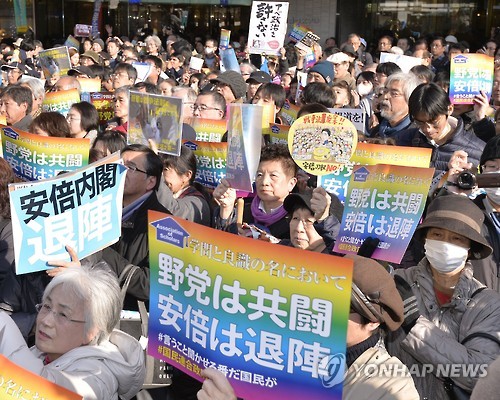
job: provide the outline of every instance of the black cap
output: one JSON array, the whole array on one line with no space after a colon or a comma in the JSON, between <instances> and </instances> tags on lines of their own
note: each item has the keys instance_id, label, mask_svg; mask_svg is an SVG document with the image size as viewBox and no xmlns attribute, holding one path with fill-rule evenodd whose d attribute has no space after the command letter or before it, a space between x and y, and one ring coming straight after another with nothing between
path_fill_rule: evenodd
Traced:
<instances>
[{"instance_id":1,"label":"black cap","mask_svg":"<svg viewBox=\"0 0 500 400\"><path fill-rule=\"evenodd\" d=\"M272 77L267 73L263 71L257 70L259 71L252 72L246 82L249 83L252 81L255 81L259 83L269 83L272 81Z\"/></svg>"}]
</instances>

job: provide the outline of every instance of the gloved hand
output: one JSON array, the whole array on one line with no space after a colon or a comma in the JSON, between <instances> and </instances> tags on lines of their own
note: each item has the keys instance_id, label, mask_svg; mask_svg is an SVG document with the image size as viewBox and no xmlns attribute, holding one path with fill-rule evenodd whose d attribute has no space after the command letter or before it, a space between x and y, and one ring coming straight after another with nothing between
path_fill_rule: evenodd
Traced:
<instances>
[{"instance_id":1,"label":"gloved hand","mask_svg":"<svg viewBox=\"0 0 500 400\"><path fill-rule=\"evenodd\" d=\"M357 255L365 257L370 258L377 247L380 241L378 238L367 237L363 242L359 249L357 253Z\"/></svg>"},{"instance_id":2,"label":"gloved hand","mask_svg":"<svg viewBox=\"0 0 500 400\"><path fill-rule=\"evenodd\" d=\"M414 294L412 289L405 279L400 276L396 275L394 278L396 285L396 287L403 301L404 309L404 320L401 327L408 334L415 324L420 315L420 313L416 297Z\"/></svg>"}]
</instances>

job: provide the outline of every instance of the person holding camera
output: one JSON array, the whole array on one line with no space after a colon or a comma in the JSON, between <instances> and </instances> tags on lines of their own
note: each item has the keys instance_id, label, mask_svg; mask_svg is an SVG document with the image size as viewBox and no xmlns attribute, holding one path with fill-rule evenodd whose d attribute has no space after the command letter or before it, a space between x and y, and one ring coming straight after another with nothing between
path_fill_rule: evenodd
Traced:
<instances>
[{"instance_id":1,"label":"person holding camera","mask_svg":"<svg viewBox=\"0 0 500 400\"><path fill-rule=\"evenodd\" d=\"M471 165L465 152L456 152L450 161L448 178L445 187L449 193L468 195L479 186L484 188L484 192L475 197L473 201L482 211L484 215L484 221L481 227L481 232L494 252L484 259L472 261L474 277L490 288L500 293L500 136L496 136L487 143L481 156L479 166L480 175L476 176L470 169Z\"/></svg>"},{"instance_id":2,"label":"person holding camera","mask_svg":"<svg viewBox=\"0 0 500 400\"><path fill-rule=\"evenodd\" d=\"M467 153L469 162L477 167L485 143L475 135L473 131L465 129L463 119L452 117L453 107L446 92L434 82L418 86L411 95L408 103L410 116L416 128L412 128L399 132L396 138L396 145L415 147L432 148L432 153L430 167L435 167L435 186L448 170L448 163L455 152L460 150Z\"/></svg>"}]
</instances>

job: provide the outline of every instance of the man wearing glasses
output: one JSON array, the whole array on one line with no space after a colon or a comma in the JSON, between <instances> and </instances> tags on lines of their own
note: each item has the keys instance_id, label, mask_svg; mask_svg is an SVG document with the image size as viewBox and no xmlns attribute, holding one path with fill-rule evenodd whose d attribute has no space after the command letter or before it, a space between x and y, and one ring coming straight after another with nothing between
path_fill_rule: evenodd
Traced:
<instances>
[{"instance_id":1,"label":"man wearing glasses","mask_svg":"<svg viewBox=\"0 0 500 400\"><path fill-rule=\"evenodd\" d=\"M119 63L115 68L111 76L113 85L113 89L115 90L123 86L133 86L137 78L137 72L135 68L131 64L125 63Z\"/></svg>"},{"instance_id":2,"label":"man wearing glasses","mask_svg":"<svg viewBox=\"0 0 500 400\"><path fill-rule=\"evenodd\" d=\"M7 73L7 84L10 85L16 84L19 80L26 72L26 68L23 63L15 62L14 62L7 65L2 65L1 70Z\"/></svg>"},{"instance_id":3,"label":"man wearing glasses","mask_svg":"<svg viewBox=\"0 0 500 400\"><path fill-rule=\"evenodd\" d=\"M147 235L147 211L152 210L169 213L157 200L156 191L162 178L163 164L159 156L147 146L136 144L125 146L121 153L123 162L127 169L123 198L122 229L122 234L118 242L103 250L102 257L119 276L127 264L138 265L141 269L141 273L136 272L129 286L125 303L124 309L137 309L136 299L148 301L149 291L149 259Z\"/></svg>"},{"instance_id":4,"label":"man wearing glasses","mask_svg":"<svg viewBox=\"0 0 500 400\"><path fill-rule=\"evenodd\" d=\"M202 93L197 96L196 100L192 106L193 114L194 117L202 118L207 119L220 120L224 119L225 115L226 105L226 101L224 97L218 92L209 92L205 93Z\"/></svg>"}]
</instances>

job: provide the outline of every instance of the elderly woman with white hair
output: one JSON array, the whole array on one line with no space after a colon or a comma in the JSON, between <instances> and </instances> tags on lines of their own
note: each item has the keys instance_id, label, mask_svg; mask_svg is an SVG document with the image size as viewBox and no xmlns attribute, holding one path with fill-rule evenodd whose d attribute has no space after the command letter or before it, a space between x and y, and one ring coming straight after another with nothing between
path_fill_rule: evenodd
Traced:
<instances>
[{"instance_id":1,"label":"elderly woman with white hair","mask_svg":"<svg viewBox=\"0 0 500 400\"><path fill-rule=\"evenodd\" d=\"M5 312L0 312L0 353L18 365L82 396L85 400L94 399L99 400L130 399L141 390L145 375L143 351L138 341L123 332L114 329L119 320L121 305L120 289L116 278L103 262L90 267L78 267L66 268L55 277L45 289L41 304L37 305L38 313L36 327L35 346L28 350L22 335L12 319Z\"/></svg>"},{"instance_id":2,"label":"elderly woman with white hair","mask_svg":"<svg viewBox=\"0 0 500 400\"><path fill-rule=\"evenodd\" d=\"M162 49L161 39L157 36L155 35L151 35L146 37L145 41L146 47L146 53L149 55L153 55L159 57L160 57L160 53Z\"/></svg>"},{"instance_id":3,"label":"elderly woman with white hair","mask_svg":"<svg viewBox=\"0 0 500 400\"><path fill-rule=\"evenodd\" d=\"M45 88L43 82L39 79L35 78L23 77L21 81L20 80L20 85L28 88L31 90L33 98L33 104L31 114L33 118L37 117L42 111L42 104L44 100L45 96Z\"/></svg>"}]
</instances>

